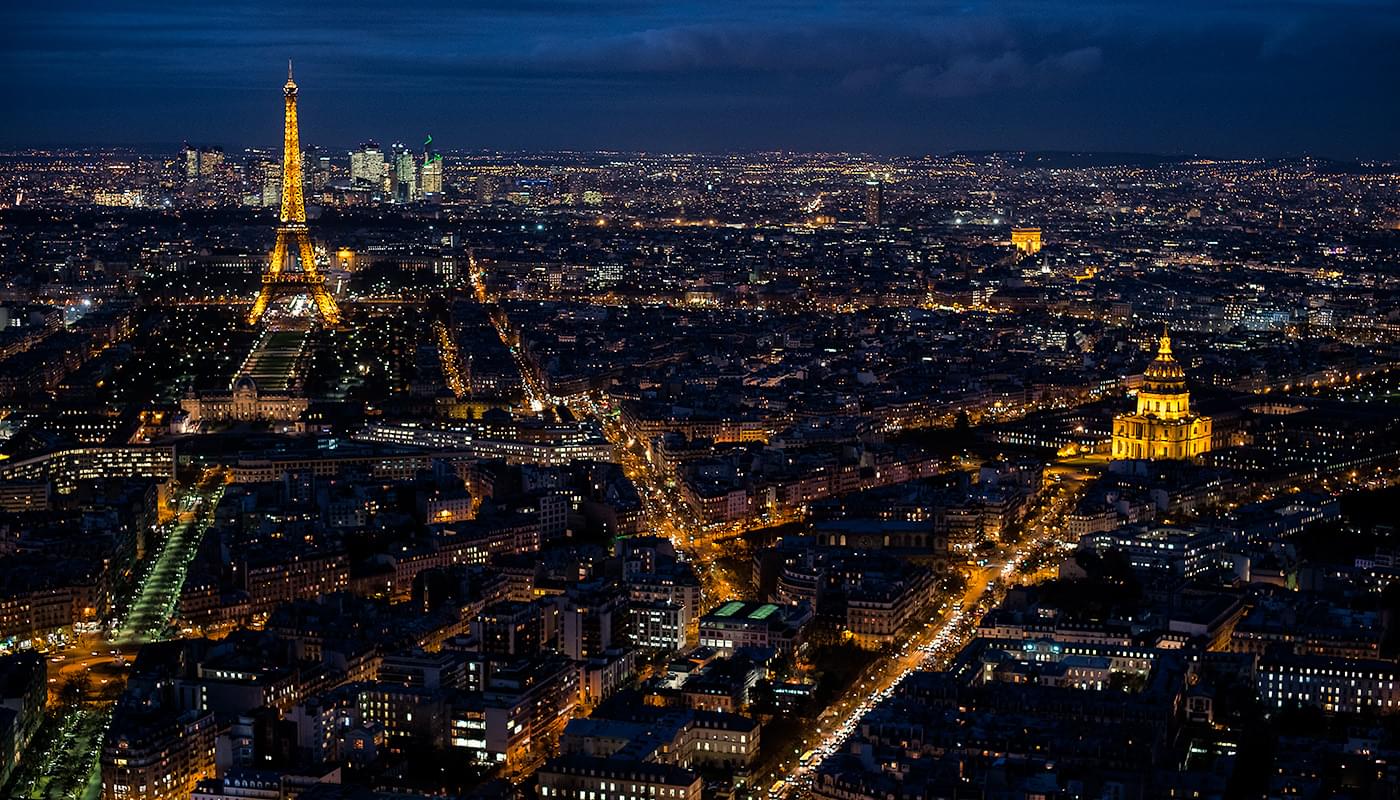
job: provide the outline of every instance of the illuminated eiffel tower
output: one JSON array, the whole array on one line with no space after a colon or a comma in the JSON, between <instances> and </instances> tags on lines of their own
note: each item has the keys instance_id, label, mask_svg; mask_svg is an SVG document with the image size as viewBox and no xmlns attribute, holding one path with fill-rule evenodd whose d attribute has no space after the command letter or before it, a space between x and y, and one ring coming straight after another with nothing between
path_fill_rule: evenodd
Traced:
<instances>
[{"instance_id":1,"label":"illuminated eiffel tower","mask_svg":"<svg viewBox=\"0 0 1400 800\"><path fill-rule=\"evenodd\" d=\"M299 141L297 110L297 86L292 77L292 68L289 60L287 81L284 87L285 105L284 148L280 220L278 225L276 242L267 271L262 275L262 288L247 317L248 324L257 324L274 297L307 293L313 300L325 324L332 327L340 322L340 313L333 298L325 287L325 279L317 269L306 220L301 151ZM290 269L294 257L299 263L299 270Z\"/></svg>"}]
</instances>

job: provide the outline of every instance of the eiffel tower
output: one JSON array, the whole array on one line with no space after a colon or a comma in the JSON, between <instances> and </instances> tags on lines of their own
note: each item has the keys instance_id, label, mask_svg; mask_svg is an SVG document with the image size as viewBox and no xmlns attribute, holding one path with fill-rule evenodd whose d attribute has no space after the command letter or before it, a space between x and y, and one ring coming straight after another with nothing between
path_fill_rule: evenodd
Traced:
<instances>
[{"instance_id":1,"label":"eiffel tower","mask_svg":"<svg viewBox=\"0 0 1400 800\"><path fill-rule=\"evenodd\" d=\"M247 317L248 324L257 324L274 297L309 293L325 325L332 326L339 324L340 314L334 299L325 287L325 279L317 269L306 220L301 151L299 141L297 110L297 87L292 76L292 67L289 59L287 81L284 86L285 104L284 148L282 178L281 209L276 241L267 270L262 277L262 288ZM299 270L290 270L294 256L299 263Z\"/></svg>"}]
</instances>

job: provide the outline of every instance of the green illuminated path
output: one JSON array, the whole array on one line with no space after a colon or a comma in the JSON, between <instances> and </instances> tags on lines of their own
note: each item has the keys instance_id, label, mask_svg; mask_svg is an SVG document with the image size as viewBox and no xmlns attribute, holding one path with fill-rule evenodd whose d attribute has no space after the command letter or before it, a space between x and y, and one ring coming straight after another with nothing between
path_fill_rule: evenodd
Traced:
<instances>
[{"instance_id":1,"label":"green illuminated path","mask_svg":"<svg viewBox=\"0 0 1400 800\"><path fill-rule=\"evenodd\" d=\"M182 498L178 521L162 543L160 552L138 585L136 596L118 632L117 641L121 644L139 644L164 638L165 631L177 608L189 566L209 525L224 488L222 483L208 485Z\"/></svg>"}]
</instances>

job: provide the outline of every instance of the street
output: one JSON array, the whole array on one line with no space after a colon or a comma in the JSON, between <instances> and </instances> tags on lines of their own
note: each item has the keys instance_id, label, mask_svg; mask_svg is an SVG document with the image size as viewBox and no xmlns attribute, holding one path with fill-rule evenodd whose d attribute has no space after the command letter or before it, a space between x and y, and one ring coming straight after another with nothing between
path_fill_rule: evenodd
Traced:
<instances>
[{"instance_id":1,"label":"street","mask_svg":"<svg viewBox=\"0 0 1400 800\"><path fill-rule=\"evenodd\" d=\"M194 491L180 499L177 522L171 525L157 556L149 562L138 583L135 595L124 618L118 627L115 642L120 645L135 645L164 638L168 627L176 611L188 568L212 519L213 511L222 495L224 486L214 473L205 475Z\"/></svg>"},{"instance_id":2,"label":"street","mask_svg":"<svg viewBox=\"0 0 1400 800\"><path fill-rule=\"evenodd\" d=\"M1066 553L1072 544L1063 541L1063 515L1074 506L1083 483L1092 476L1092 464L1060 462L1047 466L1041 499L1023 525L1023 537L971 567L961 596L945 599L896 651L881 654L856 681L853 688L822 711L791 754L775 761L752 782L759 790L771 784L768 794L779 799L805 795L817 766L842 745L862 718L906 676L916 670L941 668L971 639L983 614L998 603L1013 582L1053 577L1056 554ZM752 593L721 560L743 542L739 537L754 526L734 525L718 530L704 530L675 487L669 484L644 455L643 446L621 423L620 414L603 398L588 395L568 398L574 416L597 420L629 479L637 486L649 530L670 539L679 553L694 565L702 588L702 611L728 600ZM511 348L532 408L538 410L552 402L516 346ZM492 316L501 338L508 346L516 339L498 308ZM478 279L478 297L484 299L484 290ZM764 527L777 522L760 521Z\"/></svg>"},{"instance_id":3,"label":"street","mask_svg":"<svg viewBox=\"0 0 1400 800\"><path fill-rule=\"evenodd\" d=\"M1077 498L1078 484L1059 484L1044 491L1049 496L1026 523L1026 536L998 555L1000 559L972 569L961 597L934 610L926 623L912 634L899 651L881 655L858 680L854 693L839 699L819 715L816 725L791 754L755 781L760 788L771 783L770 796L784 798L804 796L820 763L839 749L865 715L913 671L943 668L972 639L981 616L1000 602L1009 587L1028 578L1022 566L1037 563L1044 554L1068 551L1069 544L1061 538L1063 516ZM809 753L799 761L798 754Z\"/></svg>"},{"instance_id":4,"label":"street","mask_svg":"<svg viewBox=\"0 0 1400 800\"><path fill-rule=\"evenodd\" d=\"M210 522L224 487L221 474L207 471L198 484L178 500L177 520L169 524L157 552L143 564L125 616L110 634L83 634L64 649L49 653L50 718L43 729L52 733L45 742L37 739L21 765L22 777L15 785L16 796L33 800L95 798L100 788L97 760L113 703L125 685L126 675L142 644L167 638L189 565ZM76 696L71 696L70 685L81 690Z\"/></svg>"}]
</instances>

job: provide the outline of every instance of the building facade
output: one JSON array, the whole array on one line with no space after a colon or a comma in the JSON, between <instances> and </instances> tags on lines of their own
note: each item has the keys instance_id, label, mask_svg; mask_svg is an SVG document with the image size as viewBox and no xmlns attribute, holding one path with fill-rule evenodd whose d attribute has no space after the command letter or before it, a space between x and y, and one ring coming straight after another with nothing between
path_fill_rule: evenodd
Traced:
<instances>
[{"instance_id":1,"label":"building facade","mask_svg":"<svg viewBox=\"0 0 1400 800\"><path fill-rule=\"evenodd\" d=\"M1112 440L1112 458L1122 460L1184 460L1196 458L1211 449L1212 419L1192 413L1183 369L1172 355L1170 338L1164 330L1160 341L1158 354L1144 371L1144 383L1138 394L1136 413L1115 416Z\"/></svg>"},{"instance_id":2,"label":"building facade","mask_svg":"<svg viewBox=\"0 0 1400 800\"><path fill-rule=\"evenodd\" d=\"M252 377L243 376L235 381L229 393L209 394L184 398L180 403L192 426L207 422L258 421L276 422L297 422L309 406L309 399L288 394L269 394L261 392Z\"/></svg>"}]
</instances>

